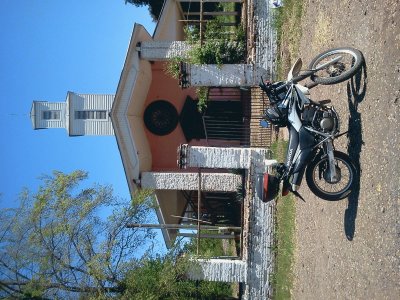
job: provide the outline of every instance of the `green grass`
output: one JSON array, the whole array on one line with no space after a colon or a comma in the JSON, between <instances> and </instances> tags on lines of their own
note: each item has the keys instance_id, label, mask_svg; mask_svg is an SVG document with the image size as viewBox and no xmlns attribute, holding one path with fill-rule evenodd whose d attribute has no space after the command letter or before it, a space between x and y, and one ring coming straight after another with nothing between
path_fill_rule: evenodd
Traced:
<instances>
[{"instance_id":1,"label":"green grass","mask_svg":"<svg viewBox=\"0 0 400 300\"><path fill-rule=\"evenodd\" d=\"M293 271L295 244L295 197L291 194L285 197L279 196L277 200L276 231L275 230L276 250L276 262L273 278L273 286L274 292L273 299L277 300L284 299L291 299L291 293L293 286L294 276ZM274 10L274 26L277 31L278 56L277 61L277 72L276 79L281 80L285 79L287 73L291 66L298 57L301 37L301 21L304 9L303 4L303 0L284 0L284 7ZM286 154L287 142L279 140L270 147L275 157L279 162L283 162Z\"/></svg>"},{"instance_id":2,"label":"green grass","mask_svg":"<svg viewBox=\"0 0 400 300\"><path fill-rule=\"evenodd\" d=\"M279 198L277 205L277 222L276 233L277 245L276 266L274 276L275 281L274 294L274 299L290 299L294 276L293 275L294 252L295 248L294 238L295 230L295 198L291 195Z\"/></svg>"},{"instance_id":3,"label":"green grass","mask_svg":"<svg viewBox=\"0 0 400 300\"><path fill-rule=\"evenodd\" d=\"M277 61L277 78L280 80L284 79L288 70L294 61L298 58L301 35L301 20L303 13L303 0L284 0L284 6L274 10L274 27L277 31L278 56Z\"/></svg>"},{"instance_id":4,"label":"green grass","mask_svg":"<svg viewBox=\"0 0 400 300\"><path fill-rule=\"evenodd\" d=\"M295 248L294 233L295 235L295 198L290 194L284 197L279 196L277 200L276 230L275 234L276 246L276 259L275 270L273 276L273 284L274 294L273 299L290 299L294 276L293 275L294 252ZM286 153L287 145L286 141L279 140L272 144L271 149L273 153L273 158L277 159L280 163L283 161Z\"/></svg>"}]
</instances>

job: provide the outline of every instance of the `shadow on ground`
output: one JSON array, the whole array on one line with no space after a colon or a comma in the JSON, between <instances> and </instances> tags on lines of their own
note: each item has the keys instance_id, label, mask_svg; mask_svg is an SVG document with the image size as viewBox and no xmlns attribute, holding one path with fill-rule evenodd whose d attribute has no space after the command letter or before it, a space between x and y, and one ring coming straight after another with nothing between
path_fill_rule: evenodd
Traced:
<instances>
[{"instance_id":1,"label":"shadow on ground","mask_svg":"<svg viewBox=\"0 0 400 300\"><path fill-rule=\"evenodd\" d=\"M344 229L346 236L349 241L353 241L355 230L355 223L357 215L358 204L360 191L360 182L362 169L360 163L360 154L364 143L362 133L362 122L361 113L358 112L358 104L362 102L365 97L367 89L367 70L365 62L364 64L358 73L351 79L347 85L348 104L350 116L348 122L348 142L347 151L357 171L352 194L348 198L348 206L344 215Z\"/></svg>"}]
</instances>

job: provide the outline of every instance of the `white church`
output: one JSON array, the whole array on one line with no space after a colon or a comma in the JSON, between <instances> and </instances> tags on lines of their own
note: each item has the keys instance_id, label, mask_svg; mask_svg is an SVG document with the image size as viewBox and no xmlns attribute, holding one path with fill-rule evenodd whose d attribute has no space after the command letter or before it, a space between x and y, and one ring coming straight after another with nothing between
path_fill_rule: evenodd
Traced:
<instances>
[{"instance_id":1,"label":"white church","mask_svg":"<svg viewBox=\"0 0 400 300\"><path fill-rule=\"evenodd\" d=\"M261 245L262 256L269 257L272 242L270 232L274 223L269 213L273 210L250 192L255 188L249 183L255 172L263 173L271 162L265 159L270 138L260 139L259 122L266 104L259 90L251 88L259 77L256 64L226 65L228 71L222 75L224 69L215 65L197 66L201 73L193 66L188 88L182 89L178 80L165 73L164 63L171 58L171 53L182 50L172 48L183 44L175 42L184 40L182 3L191 1L175 0L165 0L154 34L150 35L142 25L135 24L118 86L115 95L83 94L68 92L64 102L34 101L30 113L33 129L65 128L69 136L89 136L114 135L119 149L129 189L133 193L137 188L153 189L158 203L157 215L160 224L179 224L186 219L202 219L213 225L222 224L242 227L241 244L241 253L238 258L209 260L202 262L203 273L199 279L247 283L244 299L255 299L268 293L268 279L272 266L268 257L261 268L266 272L257 272L251 255L246 249L257 243ZM209 106L204 114L198 114L195 84L206 86L214 85L209 95ZM178 230L165 228L162 231L166 245L170 246L180 234ZM244 185L249 189L243 202L237 201L239 187ZM228 0L224 2L242 3L242 0ZM215 87L216 78L220 79L220 84ZM244 82L248 89L239 88ZM254 283L260 281L261 287Z\"/></svg>"}]
</instances>

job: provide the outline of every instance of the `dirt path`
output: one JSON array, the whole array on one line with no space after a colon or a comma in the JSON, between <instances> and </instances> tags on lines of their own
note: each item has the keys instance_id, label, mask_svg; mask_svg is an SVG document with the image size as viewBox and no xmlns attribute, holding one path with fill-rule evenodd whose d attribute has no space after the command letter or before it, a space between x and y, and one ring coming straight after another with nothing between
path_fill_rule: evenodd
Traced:
<instances>
[{"instance_id":1,"label":"dirt path","mask_svg":"<svg viewBox=\"0 0 400 300\"><path fill-rule=\"evenodd\" d=\"M292 299L400 299L400 273L399 269L400 239L399 209L400 203L400 162L400 1L334 0L327 1L317 0L310 0L306 2L302 26L303 38L299 49L305 65L318 53L329 48L343 46L350 46L360 49L365 56L366 67L353 82L347 82L332 86L319 86L311 91L313 99L332 99L333 105L337 108L342 119L341 132L349 129L350 134L339 139L336 145L336 149L349 153L355 163L359 168L361 174L355 195L339 202L328 202L320 200L311 194L304 182L300 193L306 198L306 204L298 200L297 205L295 283Z\"/></svg>"}]
</instances>

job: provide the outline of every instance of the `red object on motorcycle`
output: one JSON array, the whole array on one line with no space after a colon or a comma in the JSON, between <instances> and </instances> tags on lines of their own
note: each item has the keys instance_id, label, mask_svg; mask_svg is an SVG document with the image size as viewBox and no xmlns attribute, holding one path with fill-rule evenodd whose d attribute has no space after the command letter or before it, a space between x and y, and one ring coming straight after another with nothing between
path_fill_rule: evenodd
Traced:
<instances>
[{"instance_id":1,"label":"red object on motorcycle","mask_svg":"<svg viewBox=\"0 0 400 300\"><path fill-rule=\"evenodd\" d=\"M268 173L265 173L263 177L263 195L266 195L268 193L268 189L269 175ZM263 200L264 202L264 199Z\"/></svg>"},{"instance_id":2,"label":"red object on motorcycle","mask_svg":"<svg viewBox=\"0 0 400 300\"><path fill-rule=\"evenodd\" d=\"M256 192L258 197L264 202L268 202L274 200L278 193L279 189L279 179L274 176L267 173L263 174L261 174L257 175L256 188Z\"/></svg>"},{"instance_id":3,"label":"red object on motorcycle","mask_svg":"<svg viewBox=\"0 0 400 300\"><path fill-rule=\"evenodd\" d=\"M284 189L286 190L282 190L282 196L285 196L289 194L289 189Z\"/></svg>"},{"instance_id":4,"label":"red object on motorcycle","mask_svg":"<svg viewBox=\"0 0 400 300\"><path fill-rule=\"evenodd\" d=\"M290 190L290 185L288 181L284 181L283 183L282 192L282 196L285 196L289 194Z\"/></svg>"}]
</instances>

